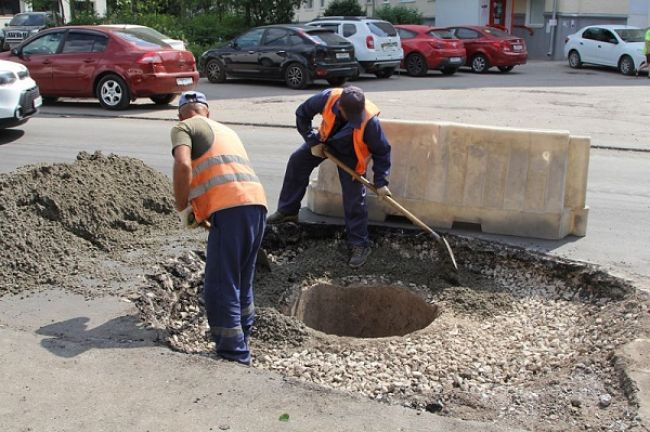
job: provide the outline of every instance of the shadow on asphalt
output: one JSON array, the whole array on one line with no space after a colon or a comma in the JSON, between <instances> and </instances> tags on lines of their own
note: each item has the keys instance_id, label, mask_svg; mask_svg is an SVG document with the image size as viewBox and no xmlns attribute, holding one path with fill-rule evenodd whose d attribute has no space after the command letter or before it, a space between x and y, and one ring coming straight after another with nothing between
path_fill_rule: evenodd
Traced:
<instances>
[{"instance_id":1,"label":"shadow on asphalt","mask_svg":"<svg viewBox=\"0 0 650 432\"><path fill-rule=\"evenodd\" d=\"M114 318L99 326L91 329L87 328L89 317L78 317L44 326L36 330L37 334L50 337L41 341L42 346L56 356L67 358L72 358L92 349L123 348L138 348L158 345L159 336L156 331L144 329L140 320L134 316L123 316Z\"/></svg>"},{"instance_id":2,"label":"shadow on asphalt","mask_svg":"<svg viewBox=\"0 0 650 432\"><path fill-rule=\"evenodd\" d=\"M25 134L24 130L20 129L5 129L0 131L0 145L3 145L11 143L21 138Z\"/></svg>"}]
</instances>

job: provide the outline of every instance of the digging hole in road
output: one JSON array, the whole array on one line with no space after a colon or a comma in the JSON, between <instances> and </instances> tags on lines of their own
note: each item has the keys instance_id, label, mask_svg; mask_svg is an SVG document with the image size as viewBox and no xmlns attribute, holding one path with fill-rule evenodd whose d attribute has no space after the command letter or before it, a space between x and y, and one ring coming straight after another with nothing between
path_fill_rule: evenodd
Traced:
<instances>
[{"instance_id":1,"label":"digging hole in road","mask_svg":"<svg viewBox=\"0 0 650 432\"><path fill-rule=\"evenodd\" d=\"M438 316L438 306L427 303L425 299L403 288L391 286L355 286L345 287L328 284L318 284L302 291L291 308L291 314L311 328L332 335L360 338L379 338L393 336L403 336L426 327Z\"/></svg>"},{"instance_id":2,"label":"digging hole in road","mask_svg":"<svg viewBox=\"0 0 650 432\"><path fill-rule=\"evenodd\" d=\"M620 431L637 426L634 384L623 373L624 363L619 354L623 346L642 335L643 319L648 313L648 297L626 282L589 265L481 240L449 236L461 270L462 285L453 285L441 277L441 259L430 238L398 230L372 228L373 250L364 267L352 270L346 264L349 255L342 228L324 225L290 224L268 227L263 245L269 256L271 271L258 270L254 284L257 316L250 341L254 367L332 389L361 394L376 401L403 405L426 411L437 410L439 414L468 420L494 421L523 430L561 431L607 430L614 423ZM204 254L187 252L163 265L150 279L151 283L135 302L146 322L167 331L166 340L173 349L191 354L214 351L202 303Z\"/></svg>"}]
</instances>

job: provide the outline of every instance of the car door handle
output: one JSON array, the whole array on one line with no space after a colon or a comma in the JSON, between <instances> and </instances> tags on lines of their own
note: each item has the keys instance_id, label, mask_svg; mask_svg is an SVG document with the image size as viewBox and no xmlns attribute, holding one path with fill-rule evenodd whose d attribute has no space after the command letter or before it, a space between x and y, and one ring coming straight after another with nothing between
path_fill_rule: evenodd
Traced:
<instances>
[{"instance_id":1,"label":"car door handle","mask_svg":"<svg viewBox=\"0 0 650 432\"><path fill-rule=\"evenodd\" d=\"M602 46L600 45L598 45L598 48L602 48Z\"/></svg>"},{"instance_id":2,"label":"car door handle","mask_svg":"<svg viewBox=\"0 0 650 432\"><path fill-rule=\"evenodd\" d=\"M248 53L250 54L254 54L257 52L253 50L249 50Z\"/></svg>"},{"instance_id":3,"label":"car door handle","mask_svg":"<svg viewBox=\"0 0 650 432\"><path fill-rule=\"evenodd\" d=\"M84 59L83 62L86 63L92 63L96 60L92 59Z\"/></svg>"},{"instance_id":4,"label":"car door handle","mask_svg":"<svg viewBox=\"0 0 650 432\"><path fill-rule=\"evenodd\" d=\"M584 45L584 43L582 42L578 43L581 45Z\"/></svg>"},{"instance_id":5,"label":"car door handle","mask_svg":"<svg viewBox=\"0 0 650 432\"><path fill-rule=\"evenodd\" d=\"M42 64L48 65L51 64L51 61L46 59L47 60L43 60Z\"/></svg>"},{"instance_id":6,"label":"car door handle","mask_svg":"<svg viewBox=\"0 0 650 432\"><path fill-rule=\"evenodd\" d=\"M286 55L286 51L282 50L281 51L277 51L276 54L281 55Z\"/></svg>"}]
</instances>

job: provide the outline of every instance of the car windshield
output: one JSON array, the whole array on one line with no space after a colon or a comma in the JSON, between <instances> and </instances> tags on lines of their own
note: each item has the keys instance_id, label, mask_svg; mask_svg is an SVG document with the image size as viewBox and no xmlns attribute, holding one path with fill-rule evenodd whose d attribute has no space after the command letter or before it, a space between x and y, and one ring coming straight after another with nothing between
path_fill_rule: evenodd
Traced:
<instances>
[{"instance_id":1,"label":"car windshield","mask_svg":"<svg viewBox=\"0 0 650 432\"><path fill-rule=\"evenodd\" d=\"M166 43L159 37L150 31L152 29L144 28L127 28L115 32L116 35L122 39L137 46L145 48L171 48L171 46Z\"/></svg>"},{"instance_id":2,"label":"car windshield","mask_svg":"<svg viewBox=\"0 0 650 432\"><path fill-rule=\"evenodd\" d=\"M374 35L382 37L392 37L397 36L397 32L395 28L390 23L382 21L372 21L367 23L370 30Z\"/></svg>"},{"instance_id":3,"label":"car windshield","mask_svg":"<svg viewBox=\"0 0 650 432\"><path fill-rule=\"evenodd\" d=\"M41 26L45 25L46 16L42 14L19 14L14 16L10 22L8 26Z\"/></svg>"},{"instance_id":4,"label":"car windshield","mask_svg":"<svg viewBox=\"0 0 650 432\"><path fill-rule=\"evenodd\" d=\"M643 30L639 29L617 29L613 31L615 31L624 42L644 42L645 38L645 34Z\"/></svg>"},{"instance_id":5,"label":"car windshield","mask_svg":"<svg viewBox=\"0 0 650 432\"><path fill-rule=\"evenodd\" d=\"M348 44L349 42L344 38L330 31L324 31L310 31L307 33L309 37L313 39L318 43L325 45L335 45Z\"/></svg>"},{"instance_id":6,"label":"car windshield","mask_svg":"<svg viewBox=\"0 0 650 432\"><path fill-rule=\"evenodd\" d=\"M501 38L507 38L511 35L501 30L491 27L485 27L484 30L485 33Z\"/></svg>"},{"instance_id":7,"label":"car windshield","mask_svg":"<svg viewBox=\"0 0 650 432\"><path fill-rule=\"evenodd\" d=\"M430 36L441 39L455 39L455 38L451 32L452 31L446 30L432 30L428 32Z\"/></svg>"}]
</instances>

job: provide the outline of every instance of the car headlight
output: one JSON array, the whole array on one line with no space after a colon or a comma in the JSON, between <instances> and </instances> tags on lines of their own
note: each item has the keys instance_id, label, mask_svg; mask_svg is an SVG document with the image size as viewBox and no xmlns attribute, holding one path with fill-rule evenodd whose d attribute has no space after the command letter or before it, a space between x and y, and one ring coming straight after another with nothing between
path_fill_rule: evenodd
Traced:
<instances>
[{"instance_id":1,"label":"car headlight","mask_svg":"<svg viewBox=\"0 0 650 432\"><path fill-rule=\"evenodd\" d=\"M17 80L16 76L13 72L9 71L0 71L0 85L8 85L13 83Z\"/></svg>"}]
</instances>

